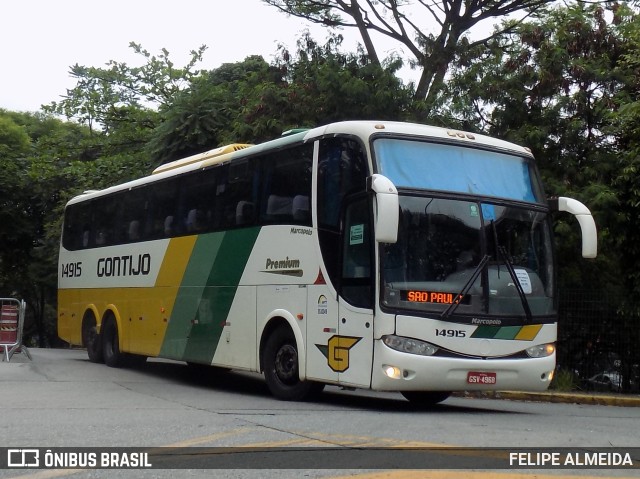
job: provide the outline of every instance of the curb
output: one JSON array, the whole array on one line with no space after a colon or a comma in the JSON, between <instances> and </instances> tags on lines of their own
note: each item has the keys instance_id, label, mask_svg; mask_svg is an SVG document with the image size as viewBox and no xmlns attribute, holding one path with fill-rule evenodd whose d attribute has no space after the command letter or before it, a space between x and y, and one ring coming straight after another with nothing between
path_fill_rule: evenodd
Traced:
<instances>
[{"instance_id":1,"label":"curb","mask_svg":"<svg viewBox=\"0 0 640 479\"><path fill-rule=\"evenodd\" d=\"M600 405L624 407L640 407L640 396L636 395L616 395L577 393L549 392L528 392L506 391L470 391L454 395L458 397L492 399L500 399L520 401L557 403L589 405Z\"/></svg>"}]
</instances>

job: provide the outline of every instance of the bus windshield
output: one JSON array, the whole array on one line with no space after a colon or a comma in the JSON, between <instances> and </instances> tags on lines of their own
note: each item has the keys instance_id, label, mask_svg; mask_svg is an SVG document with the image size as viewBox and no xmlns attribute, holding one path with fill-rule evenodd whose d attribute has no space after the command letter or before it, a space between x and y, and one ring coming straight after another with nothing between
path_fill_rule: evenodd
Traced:
<instances>
[{"instance_id":1,"label":"bus windshield","mask_svg":"<svg viewBox=\"0 0 640 479\"><path fill-rule=\"evenodd\" d=\"M535 171L526 159L501 153L414 141L382 139L374 142L379 171L387 176L400 187L400 220L397 244L382 244L382 305L393 310L402 310L439 313L441 319L468 317L497 316L515 318L519 321L530 321L532 316L551 316L555 314L553 264L550 228L546 212L537 205L526 206L523 202L535 203L542 202ZM477 195L478 199L468 199L469 195Z\"/></svg>"},{"instance_id":2,"label":"bus windshield","mask_svg":"<svg viewBox=\"0 0 640 479\"><path fill-rule=\"evenodd\" d=\"M383 306L418 311L431 311L444 313L456 300L458 293L465 293L455 306L455 315L496 315L522 317L527 315L546 316L554 313L551 241L547 214L539 211L479 202L404 195L400 197L400 224L397 244L382 244Z\"/></svg>"}]
</instances>

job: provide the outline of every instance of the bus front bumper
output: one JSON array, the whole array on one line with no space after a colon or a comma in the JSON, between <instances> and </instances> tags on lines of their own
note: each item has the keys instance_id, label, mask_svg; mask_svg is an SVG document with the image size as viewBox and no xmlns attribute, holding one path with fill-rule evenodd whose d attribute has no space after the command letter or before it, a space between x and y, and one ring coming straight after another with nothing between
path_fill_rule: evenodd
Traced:
<instances>
[{"instance_id":1,"label":"bus front bumper","mask_svg":"<svg viewBox=\"0 0 640 479\"><path fill-rule=\"evenodd\" d=\"M556 361L555 353L547 357L539 358L505 359L501 358L487 359L442 357L436 356L423 356L396 351L388 347L381 341L374 341L375 347L371 389L381 391L486 391L505 390L528 391L543 391L547 389L552 379Z\"/></svg>"}]
</instances>

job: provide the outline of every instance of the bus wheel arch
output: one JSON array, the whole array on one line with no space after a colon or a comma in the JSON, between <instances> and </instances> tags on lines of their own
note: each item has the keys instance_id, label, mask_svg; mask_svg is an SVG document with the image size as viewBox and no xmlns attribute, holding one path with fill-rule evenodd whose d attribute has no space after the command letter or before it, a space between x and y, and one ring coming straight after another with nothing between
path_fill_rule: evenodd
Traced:
<instances>
[{"instance_id":1,"label":"bus wheel arch","mask_svg":"<svg viewBox=\"0 0 640 479\"><path fill-rule=\"evenodd\" d=\"M271 393L278 399L296 401L305 399L314 393L320 392L324 385L317 383L300 379L300 373L301 363L299 342L292 328L285 318L273 318L264 329L260 344L260 365Z\"/></svg>"},{"instance_id":2,"label":"bus wheel arch","mask_svg":"<svg viewBox=\"0 0 640 479\"><path fill-rule=\"evenodd\" d=\"M95 312L92 308L88 308L84 314L81 328L82 344L87 350L88 356L90 361L96 363L103 363L103 355L102 336L99 331L97 321L97 316Z\"/></svg>"}]
</instances>

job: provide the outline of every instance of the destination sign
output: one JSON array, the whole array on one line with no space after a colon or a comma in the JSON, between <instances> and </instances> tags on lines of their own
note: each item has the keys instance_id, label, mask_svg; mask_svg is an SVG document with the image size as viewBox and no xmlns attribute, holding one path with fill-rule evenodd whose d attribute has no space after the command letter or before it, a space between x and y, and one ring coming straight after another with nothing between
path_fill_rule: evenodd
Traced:
<instances>
[{"instance_id":1,"label":"destination sign","mask_svg":"<svg viewBox=\"0 0 640 479\"><path fill-rule=\"evenodd\" d=\"M451 304L453 304L459 294L457 293L428 291L401 291L401 299L405 301L419 303ZM459 303L468 303L468 299L464 296L462 300L458 300Z\"/></svg>"}]
</instances>

